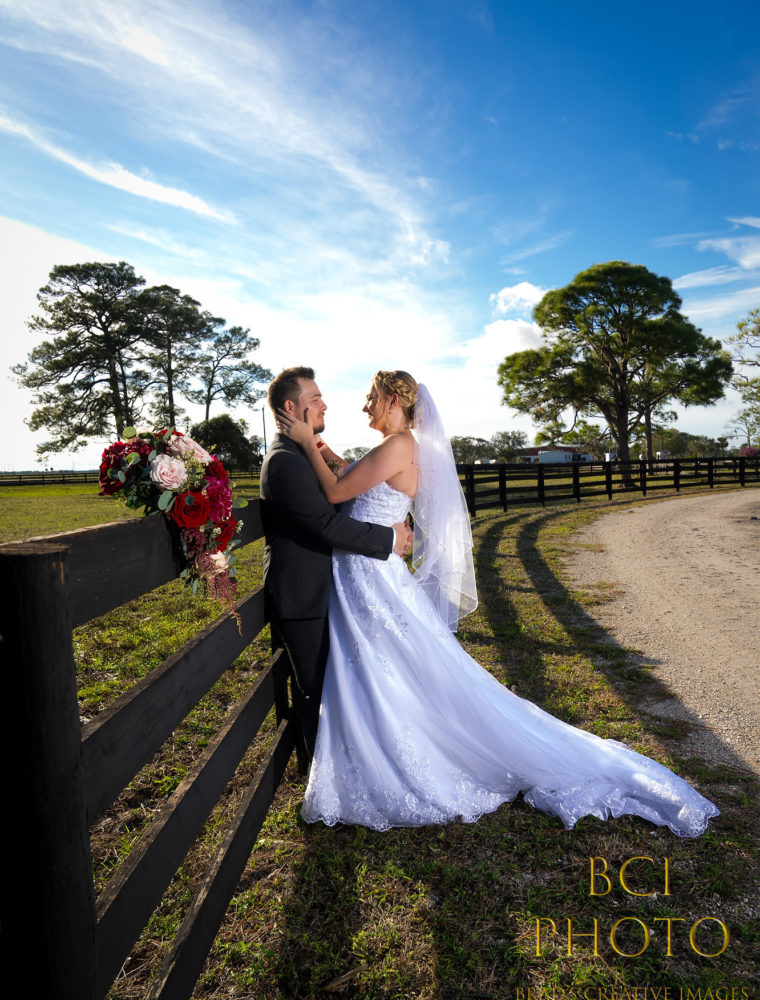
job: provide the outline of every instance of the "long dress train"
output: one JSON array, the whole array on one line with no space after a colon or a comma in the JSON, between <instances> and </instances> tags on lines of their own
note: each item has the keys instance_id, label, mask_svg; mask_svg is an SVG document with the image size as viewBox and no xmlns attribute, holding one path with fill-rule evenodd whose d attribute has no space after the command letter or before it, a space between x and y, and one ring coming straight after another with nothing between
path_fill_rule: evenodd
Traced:
<instances>
[{"instance_id":1,"label":"long dress train","mask_svg":"<svg viewBox=\"0 0 760 1000\"><path fill-rule=\"evenodd\" d=\"M445 823L458 818L470 823L520 794L537 808L560 817L568 829L586 814L605 819L631 813L687 837L700 835L718 808L667 768L613 740L605 740L560 721L509 690L475 662L460 646L399 556L384 561L337 551L333 557L333 584L329 604L330 651L324 685L316 748L302 810L304 820L365 825L375 829ZM409 497L382 483L342 507L344 512L362 520L391 524L404 520L409 507Z\"/></svg>"}]
</instances>

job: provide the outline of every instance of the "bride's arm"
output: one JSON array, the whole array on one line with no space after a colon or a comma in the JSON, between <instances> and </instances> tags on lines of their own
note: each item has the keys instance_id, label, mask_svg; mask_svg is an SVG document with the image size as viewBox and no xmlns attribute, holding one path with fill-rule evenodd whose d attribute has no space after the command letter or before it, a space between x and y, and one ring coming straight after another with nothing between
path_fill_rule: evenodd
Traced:
<instances>
[{"instance_id":1,"label":"bride's arm","mask_svg":"<svg viewBox=\"0 0 760 1000\"><path fill-rule=\"evenodd\" d=\"M345 469L349 463L339 455L334 452L318 433L314 438L316 444L324 461L333 468L339 467L341 469Z\"/></svg>"},{"instance_id":2,"label":"bride's arm","mask_svg":"<svg viewBox=\"0 0 760 1000\"><path fill-rule=\"evenodd\" d=\"M286 413L278 411L278 421L281 431L301 446L313 467L326 498L334 504L353 498L381 482L385 481L410 464L413 445L408 435L392 435L386 438L339 478L327 465L321 454L324 449L319 448L310 421L310 416L307 411L307 422L294 420Z\"/></svg>"}]
</instances>

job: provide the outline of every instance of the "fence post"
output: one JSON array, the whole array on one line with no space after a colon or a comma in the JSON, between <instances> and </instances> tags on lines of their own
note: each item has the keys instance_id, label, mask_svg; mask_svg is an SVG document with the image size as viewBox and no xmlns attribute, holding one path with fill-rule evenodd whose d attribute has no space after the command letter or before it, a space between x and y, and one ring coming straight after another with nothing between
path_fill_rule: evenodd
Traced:
<instances>
[{"instance_id":1,"label":"fence post","mask_svg":"<svg viewBox=\"0 0 760 1000\"><path fill-rule=\"evenodd\" d=\"M4 695L16 721L16 736L3 752L3 795L10 812L6 825L10 843L2 885L2 953L6 969L14 969L32 941L34 965L31 975L38 994L58 1000L95 1000L95 904L80 751L80 726L71 625L64 589L68 550L59 543L31 542L0 546L0 644L7 669L3 673Z\"/></svg>"},{"instance_id":2,"label":"fence post","mask_svg":"<svg viewBox=\"0 0 760 1000\"><path fill-rule=\"evenodd\" d=\"M646 460L641 460L639 473L640 489L642 493L642 496L646 496L647 492L646 464Z\"/></svg>"},{"instance_id":3,"label":"fence post","mask_svg":"<svg viewBox=\"0 0 760 1000\"><path fill-rule=\"evenodd\" d=\"M580 503L581 497L580 490L580 486L579 463L575 462L572 467L573 490L573 494L577 502Z\"/></svg>"},{"instance_id":4,"label":"fence post","mask_svg":"<svg viewBox=\"0 0 760 1000\"><path fill-rule=\"evenodd\" d=\"M714 487L714 458L708 458L708 484L711 489Z\"/></svg>"},{"instance_id":5,"label":"fence post","mask_svg":"<svg viewBox=\"0 0 760 1000\"><path fill-rule=\"evenodd\" d=\"M545 493L544 472L544 468L539 462L537 465L537 480L538 500L543 508L545 506Z\"/></svg>"},{"instance_id":6,"label":"fence post","mask_svg":"<svg viewBox=\"0 0 760 1000\"><path fill-rule=\"evenodd\" d=\"M608 497L611 501L613 495L612 474L612 463L608 461L604 462L606 490Z\"/></svg>"},{"instance_id":7,"label":"fence post","mask_svg":"<svg viewBox=\"0 0 760 1000\"><path fill-rule=\"evenodd\" d=\"M475 475L473 465L468 465L465 471L466 495L468 509L470 514L474 516L476 513Z\"/></svg>"},{"instance_id":8,"label":"fence post","mask_svg":"<svg viewBox=\"0 0 760 1000\"><path fill-rule=\"evenodd\" d=\"M746 484L746 458L743 456L739 456L739 481L741 486L744 487Z\"/></svg>"},{"instance_id":9,"label":"fence post","mask_svg":"<svg viewBox=\"0 0 760 1000\"><path fill-rule=\"evenodd\" d=\"M506 474L506 467L503 463L499 465L499 499L504 512L507 512L507 497Z\"/></svg>"},{"instance_id":10,"label":"fence post","mask_svg":"<svg viewBox=\"0 0 760 1000\"><path fill-rule=\"evenodd\" d=\"M674 486L676 492L680 492L680 459L674 459L673 462Z\"/></svg>"}]
</instances>

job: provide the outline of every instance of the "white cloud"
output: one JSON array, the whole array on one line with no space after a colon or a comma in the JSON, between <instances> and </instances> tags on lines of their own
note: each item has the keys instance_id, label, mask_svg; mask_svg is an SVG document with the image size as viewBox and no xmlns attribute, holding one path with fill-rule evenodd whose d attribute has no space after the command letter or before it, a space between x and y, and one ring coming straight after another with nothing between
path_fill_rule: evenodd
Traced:
<instances>
[{"instance_id":1,"label":"white cloud","mask_svg":"<svg viewBox=\"0 0 760 1000\"><path fill-rule=\"evenodd\" d=\"M653 246L661 248L666 248L682 246L692 244L697 241L708 237L712 234L703 232L688 232L653 238L651 242Z\"/></svg>"},{"instance_id":2,"label":"white cloud","mask_svg":"<svg viewBox=\"0 0 760 1000\"><path fill-rule=\"evenodd\" d=\"M688 273L677 278L673 282L673 287L678 290L731 283L740 280L745 280L749 276L743 268L721 265L699 271Z\"/></svg>"},{"instance_id":3,"label":"white cloud","mask_svg":"<svg viewBox=\"0 0 760 1000\"><path fill-rule=\"evenodd\" d=\"M207 216L222 221L234 221L229 214L213 209L200 198L184 191L162 185L155 181L136 175L117 163L95 165L77 157L44 138L27 125L13 120L5 115L0 115L0 130L26 139L45 154L73 168L91 179L137 196L179 207L203 216Z\"/></svg>"},{"instance_id":4,"label":"white cloud","mask_svg":"<svg viewBox=\"0 0 760 1000\"><path fill-rule=\"evenodd\" d=\"M505 287L490 296L490 302L496 313L503 315L512 312L523 313L532 309L544 296L545 290L527 281L523 281L515 285Z\"/></svg>"},{"instance_id":5,"label":"white cloud","mask_svg":"<svg viewBox=\"0 0 760 1000\"><path fill-rule=\"evenodd\" d=\"M745 217L729 218L728 221L738 226L748 226L754 228L760 228L760 217L744 216Z\"/></svg>"},{"instance_id":6,"label":"white cloud","mask_svg":"<svg viewBox=\"0 0 760 1000\"><path fill-rule=\"evenodd\" d=\"M393 71L393 52L357 51L357 37L325 7L313 14L286 6L269 8L265 17L236 18L217 3L136 0L125 6L107 0L26 0L22 6L1 0L10 24L3 40L72 68L85 67L102 80L104 97L139 126L141 136L181 148L189 144L234 166L246 176L245 198L255 223L267 222L282 204L303 200L310 213L339 241L353 221L371 247L368 257L384 257L391 266L429 267L447 259L446 242L429 232L423 213L412 194L424 189L405 174L401 149L383 133L387 105L408 106L409 80L402 94ZM100 180L150 195L152 182L109 165L95 168ZM256 183L262 172L282 185L282 195L268 183L265 195Z\"/></svg>"},{"instance_id":7,"label":"white cloud","mask_svg":"<svg viewBox=\"0 0 760 1000\"><path fill-rule=\"evenodd\" d=\"M760 286L746 287L729 295L720 295L704 299L687 299L684 304L683 311L692 321L703 323L715 323L713 330L705 330L713 336L727 337L736 331L732 328L738 320L752 308L757 307L760 302Z\"/></svg>"},{"instance_id":8,"label":"white cloud","mask_svg":"<svg viewBox=\"0 0 760 1000\"><path fill-rule=\"evenodd\" d=\"M748 271L760 267L760 237L747 236L745 237L730 237L701 240L697 245L697 250L714 250L724 254Z\"/></svg>"},{"instance_id":9,"label":"white cloud","mask_svg":"<svg viewBox=\"0 0 760 1000\"><path fill-rule=\"evenodd\" d=\"M543 239L526 247L509 253L502 258L503 264L511 264L552 250L566 243L573 237L573 230L568 230Z\"/></svg>"}]
</instances>

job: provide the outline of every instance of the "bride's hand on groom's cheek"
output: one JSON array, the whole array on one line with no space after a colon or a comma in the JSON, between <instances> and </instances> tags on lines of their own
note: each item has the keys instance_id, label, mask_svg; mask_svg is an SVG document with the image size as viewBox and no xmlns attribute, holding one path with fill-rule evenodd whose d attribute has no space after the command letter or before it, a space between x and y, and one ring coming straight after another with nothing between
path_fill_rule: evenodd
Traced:
<instances>
[{"instance_id":1,"label":"bride's hand on groom's cheek","mask_svg":"<svg viewBox=\"0 0 760 1000\"><path fill-rule=\"evenodd\" d=\"M278 409L276 415L276 423L278 430L286 436L300 444L306 444L313 436L312 424L310 418L310 411L307 407L306 414L306 422L298 420L284 410Z\"/></svg>"}]
</instances>

